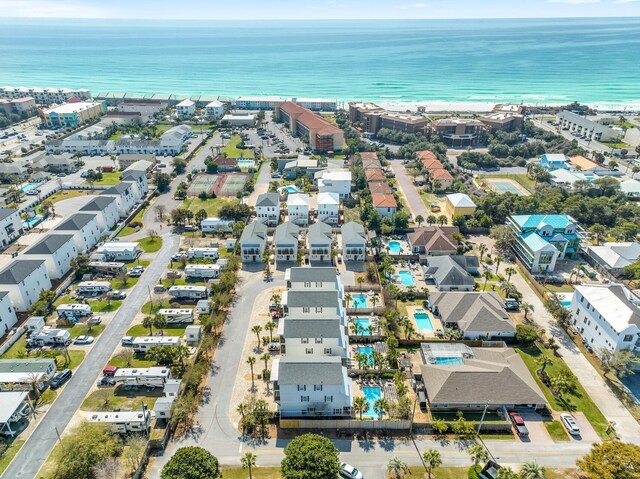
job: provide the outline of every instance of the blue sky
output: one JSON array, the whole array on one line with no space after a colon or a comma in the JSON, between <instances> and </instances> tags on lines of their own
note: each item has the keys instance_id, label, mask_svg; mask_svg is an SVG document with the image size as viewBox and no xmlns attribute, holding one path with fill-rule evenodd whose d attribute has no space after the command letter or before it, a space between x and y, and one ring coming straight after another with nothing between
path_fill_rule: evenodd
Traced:
<instances>
[{"instance_id":1,"label":"blue sky","mask_svg":"<svg viewBox=\"0 0 640 479\"><path fill-rule=\"evenodd\" d=\"M480 18L592 17L625 16L640 16L640 0L238 0L234 1L224 0L121 0L0 0L0 17L89 18L124 18L133 19L146 18L169 19L379 19Z\"/></svg>"}]
</instances>

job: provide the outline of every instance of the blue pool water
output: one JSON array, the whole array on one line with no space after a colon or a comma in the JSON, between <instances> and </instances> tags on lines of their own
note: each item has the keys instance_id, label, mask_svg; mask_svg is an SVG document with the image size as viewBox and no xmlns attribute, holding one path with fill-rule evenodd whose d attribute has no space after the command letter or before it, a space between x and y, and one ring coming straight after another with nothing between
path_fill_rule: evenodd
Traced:
<instances>
[{"instance_id":1,"label":"blue pool water","mask_svg":"<svg viewBox=\"0 0 640 479\"><path fill-rule=\"evenodd\" d=\"M299 191L298 188L292 185L291 185L284 188L284 191L286 191L289 193L296 193Z\"/></svg>"},{"instance_id":2,"label":"blue pool water","mask_svg":"<svg viewBox=\"0 0 640 479\"><path fill-rule=\"evenodd\" d=\"M464 364L463 358L459 357L436 357L435 360L435 364L440 365L460 365Z\"/></svg>"},{"instance_id":3,"label":"blue pool water","mask_svg":"<svg viewBox=\"0 0 640 479\"><path fill-rule=\"evenodd\" d=\"M37 187L37 184L34 184L30 183L21 187L21 190L25 192L26 192L32 189Z\"/></svg>"},{"instance_id":4,"label":"blue pool water","mask_svg":"<svg viewBox=\"0 0 640 479\"><path fill-rule=\"evenodd\" d=\"M388 244L389 249L390 253L395 254L400 254L401 252L401 246L400 242L396 241L390 241Z\"/></svg>"},{"instance_id":5,"label":"blue pool water","mask_svg":"<svg viewBox=\"0 0 640 479\"><path fill-rule=\"evenodd\" d=\"M22 221L23 228L24 227L32 228L38 224L42 221L42 217L38 216L37 216L30 218L26 221Z\"/></svg>"},{"instance_id":6,"label":"blue pool water","mask_svg":"<svg viewBox=\"0 0 640 479\"><path fill-rule=\"evenodd\" d=\"M411 272L406 270L402 270L398 272L398 276L400 277L401 283L402 285L409 286L414 286L415 284L415 280Z\"/></svg>"},{"instance_id":7,"label":"blue pool water","mask_svg":"<svg viewBox=\"0 0 640 479\"><path fill-rule=\"evenodd\" d=\"M365 295L361 293L362 294L354 295L352 298L353 304L353 308L366 308L367 306L366 296Z\"/></svg>"},{"instance_id":8,"label":"blue pool water","mask_svg":"<svg viewBox=\"0 0 640 479\"><path fill-rule=\"evenodd\" d=\"M377 415L374 409L374 405L376 400L381 398L382 396L380 387L363 387L363 392L364 396L367 401L367 408L363 415L363 416L371 418L377 418Z\"/></svg>"},{"instance_id":9,"label":"blue pool water","mask_svg":"<svg viewBox=\"0 0 640 479\"><path fill-rule=\"evenodd\" d=\"M368 356L369 362L371 366L374 366L373 359L373 354L374 348L370 346L359 346L357 349L358 353L361 354Z\"/></svg>"},{"instance_id":10,"label":"blue pool water","mask_svg":"<svg viewBox=\"0 0 640 479\"><path fill-rule=\"evenodd\" d=\"M413 315L415 321L419 331L433 331L433 326L430 319L429 315L423 310L417 310Z\"/></svg>"},{"instance_id":11,"label":"blue pool water","mask_svg":"<svg viewBox=\"0 0 640 479\"><path fill-rule=\"evenodd\" d=\"M571 307L572 301L570 300L562 300L564 301L560 301L561 305L566 308L569 309Z\"/></svg>"},{"instance_id":12,"label":"blue pool water","mask_svg":"<svg viewBox=\"0 0 640 479\"><path fill-rule=\"evenodd\" d=\"M355 318L353 321L360 326L361 332L358 334L371 334L371 324L369 319L365 318Z\"/></svg>"},{"instance_id":13,"label":"blue pool water","mask_svg":"<svg viewBox=\"0 0 640 479\"><path fill-rule=\"evenodd\" d=\"M241 168L252 168L256 165L255 164L254 160L249 160L241 159L239 160L238 161L238 166Z\"/></svg>"}]
</instances>

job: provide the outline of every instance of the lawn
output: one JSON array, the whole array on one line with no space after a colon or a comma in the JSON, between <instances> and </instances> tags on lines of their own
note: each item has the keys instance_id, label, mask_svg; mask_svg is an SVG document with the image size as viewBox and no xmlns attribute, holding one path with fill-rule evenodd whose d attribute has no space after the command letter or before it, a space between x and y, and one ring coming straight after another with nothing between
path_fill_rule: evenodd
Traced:
<instances>
[{"instance_id":1,"label":"lawn","mask_svg":"<svg viewBox=\"0 0 640 479\"><path fill-rule=\"evenodd\" d=\"M140 324L131 327L127 332L126 336L149 336L149 330ZM163 330L164 336L183 336L186 326L169 326ZM153 328L154 335L157 335L160 331L155 328Z\"/></svg>"},{"instance_id":2,"label":"lawn","mask_svg":"<svg viewBox=\"0 0 640 479\"><path fill-rule=\"evenodd\" d=\"M241 139L239 135L235 135L230 138L227 143L221 151L221 154L225 154L229 158L241 158L250 159L254 158L253 150L249 149L241 149L236 146L241 143Z\"/></svg>"},{"instance_id":3,"label":"lawn","mask_svg":"<svg viewBox=\"0 0 640 479\"><path fill-rule=\"evenodd\" d=\"M141 368L146 368L156 366L156 362L151 360L144 359L144 354L135 354L129 361L124 357L118 354L116 354L108 361L108 365L115 366L122 368L126 367Z\"/></svg>"},{"instance_id":4,"label":"lawn","mask_svg":"<svg viewBox=\"0 0 640 479\"><path fill-rule=\"evenodd\" d=\"M62 304L66 304L75 303L76 301L68 295L62 295L55 300L52 307L56 308L60 305Z\"/></svg>"},{"instance_id":5,"label":"lawn","mask_svg":"<svg viewBox=\"0 0 640 479\"><path fill-rule=\"evenodd\" d=\"M115 408L127 408L135 410L141 409L143 402L151 409L159 397L163 397L163 389L159 388L149 391L145 388L139 389L128 389L121 384L119 387L106 388L95 391L88 395L82 404L80 409L91 411L111 411Z\"/></svg>"},{"instance_id":6,"label":"lawn","mask_svg":"<svg viewBox=\"0 0 640 479\"><path fill-rule=\"evenodd\" d=\"M90 327L85 324L77 324L72 327L67 327L61 326L60 329L66 329L70 334L72 339L82 335L90 335L96 337L102 333L106 327L104 324L100 324Z\"/></svg>"},{"instance_id":7,"label":"lawn","mask_svg":"<svg viewBox=\"0 0 640 479\"><path fill-rule=\"evenodd\" d=\"M89 300L89 304L93 312L103 313L108 312L112 312L118 309L121 305L123 301L117 300L109 300L111 301L103 300Z\"/></svg>"},{"instance_id":8,"label":"lawn","mask_svg":"<svg viewBox=\"0 0 640 479\"><path fill-rule=\"evenodd\" d=\"M116 237L122 237L130 235L136 232L136 229L127 225L120 232ZM143 217L147 210L147 208L142 208L130 222L130 223L137 222L142 224ZM139 228L142 229L142 226Z\"/></svg>"},{"instance_id":9,"label":"lawn","mask_svg":"<svg viewBox=\"0 0 640 479\"><path fill-rule=\"evenodd\" d=\"M361 223L361 209L358 207L349 208L345 207L344 210L344 219L345 223L349 222L354 221L358 223Z\"/></svg>"},{"instance_id":10,"label":"lawn","mask_svg":"<svg viewBox=\"0 0 640 479\"><path fill-rule=\"evenodd\" d=\"M126 285L123 279L117 278L110 280L113 289L127 289L131 288L137 284L139 278L131 277L126 276Z\"/></svg>"},{"instance_id":11,"label":"lawn","mask_svg":"<svg viewBox=\"0 0 640 479\"><path fill-rule=\"evenodd\" d=\"M545 422L545 426L551 438L555 441L569 441L569 437L561 422L556 420L550 422Z\"/></svg>"},{"instance_id":12,"label":"lawn","mask_svg":"<svg viewBox=\"0 0 640 479\"><path fill-rule=\"evenodd\" d=\"M257 467L252 468L252 475L253 479L279 479L282 477L280 473L280 467L275 466L265 467ZM222 477L225 479L248 479L248 470L244 469L240 466L221 466Z\"/></svg>"},{"instance_id":13,"label":"lawn","mask_svg":"<svg viewBox=\"0 0 640 479\"><path fill-rule=\"evenodd\" d=\"M60 201L72 198L89 195L96 194L96 191L86 190L61 190L48 198L48 200L55 204Z\"/></svg>"},{"instance_id":14,"label":"lawn","mask_svg":"<svg viewBox=\"0 0 640 479\"><path fill-rule=\"evenodd\" d=\"M0 458L0 475L2 475L11 462L25 442L25 440L15 440L8 448L5 452Z\"/></svg>"},{"instance_id":15,"label":"lawn","mask_svg":"<svg viewBox=\"0 0 640 479\"><path fill-rule=\"evenodd\" d=\"M141 312L145 314L151 314L155 313L160 309L168 309L172 307L170 301L165 299L160 303L157 301L149 302L145 303L141 309Z\"/></svg>"},{"instance_id":16,"label":"lawn","mask_svg":"<svg viewBox=\"0 0 640 479\"><path fill-rule=\"evenodd\" d=\"M16 359L21 357L25 355L26 349L26 334L23 334L20 339L19 339L2 355L2 359Z\"/></svg>"},{"instance_id":17,"label":"lawn","mask_svg":"<svg viewBox=\"0 0 640 479\"><path fill-rule=\"evenodd\" d=\"M75 350L68 349L70 360L69 364L65 364L65 360L64 355L60 354L56 357L56 361L58 370L65 369L74 369L78 367L84 359L85 355L86 355L85 351Z\"/></svg>"},{"instance_id":18,"label":"lawn","mask_svg":"<svg viewBox=\"0 0 640 479\"><path fill-rule=\"evenodd\" d=\"M102 180L94 182L94 185L101 186L112 186L118 184L121 180L120 181L121 172L117 171L113 172L102 172ZM89 182L84 182L83 185L89 185Z\"/></svg>"},{"instance_id":19,"label":"lawn","mask_svg":"<svg viewBox=\"0 0 640 479\"><path fill-rule=\"evenodd\" d=\"M202 209L206 211L209 217L216 217L222 207L228 204L238 204L239 200L235 198L218 197L218 198L202 200L198 198L185 199L182 206L195 214Z\"/></svg>"},{"instance_id":20,"label":"lawn","mask_svg":"<svg viewBox=\"0 0 640 479\"><path fill-rule=\"evenodd\" d=\"M610 148L621 149L628 149L632 150L634 148L632 148L627 144L623 142L603 142L602 144Z\"/></svg>"},{"instance_id":21,"label":"lawn","mask_svg":"<svg viewBox=\"0 0 640 479\"><path fill-rule=\"evenodd\" d=\"M146 237L138 241L138 246L143 249L147 253L153 253L159 251L162 246L162 238L158 237Z\"/></svg>"},{"instance_id":22,"label":"lawn","mask_svg":"<svg viewBox=\"0 0 640 479\"><path fill-rule=\"evenodd\" d=\"M85 355L85 351L73 350L69 349L68 351L70 359L70 363L68 365L64 365L65 359L61 351L55 358L58 368L59 369L66 368L73 369L79 365L83 360ZM29 357L26 353L26 335L23 335L13 346L2 355L2 359L13 359Z\"/></svg>"},{"instance_id":23,"label":"lawn","mask_svg":"<svg viewBox=\"0 0 640 479\"><path fill-rule=\"evenodd\" d=\"M541 350L535 345L528 348L516 348L516 350L521 356L534 378L545 395L548 402L555 411L579 411L583 412L600 437L607 439L606 430L608 423L606 419L593 402L577 379L574 392L568 395L565 402L561 401L554 396L549 389L540 380L535 370L539 369L537 361L543 354L552 360L552 364L545 369L551 378L561 373L571 372L562 359L553 355L549 350Z\"/></svg>"}]
</instances>

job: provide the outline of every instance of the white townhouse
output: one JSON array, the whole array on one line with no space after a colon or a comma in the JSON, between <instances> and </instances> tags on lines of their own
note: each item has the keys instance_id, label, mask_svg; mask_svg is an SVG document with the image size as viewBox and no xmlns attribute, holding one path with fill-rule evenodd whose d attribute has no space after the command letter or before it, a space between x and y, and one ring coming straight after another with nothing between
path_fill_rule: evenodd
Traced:
<instances>
[{"instance_id":1,"label":"white townhouse","mask_svg":"<svg viewBox=\"0 0 640 479\"><path fill-rule=\"evenodd\" d=\"M159 150L155 154L177 154L181 152L187 139L192 136L192 128L188 125L177 125L163 133L160 140Z\"/></svg>"},{"instance_id":2,"label":"white townhouse","mask_svg":"<svg viewBox=\"0 0 640 479\"><path fill-rule=\"evenodd\" d=\"M575 287L571 308L573 326L597 355L601 356L601 349L607 349L613 353L623 350L637 350L640 337L640 300L621 284L593 285L579 285Z\"/></svg>"},{"instance_id":3,"label":"white townhouse","mask_svg":"<svg viewBox=\"0 0 640 479\"><path fill-rule=\"evenodd\" d=\"M13 261L0 271L0 291L6 291L8 294L13 306L17 312L26 312L32 304L39 300L39 295L42 291L51 289L52 285L46 267L44 260L27 260L19 259Z\"/></svg>"},{"instance_id":4,"label":"white townhouse","mask_svg":"<svg viewBox=\"0 0 640 479\"><path fill-rule=\"evenodd\" d=\"M257 221L268 226L277 226L280 218L280 198L278 193L265 193L258 196L256 203L256 215Z\"/></svg>"},{"instance_id":5,"label":"white townhouse","mask_svg":"<svg viewBox=\"0 0 640 479\"><path fill-rule=\"evenodd\" d=\"M94 213L76 213L61 223L52 230L57 233L66 233L73 232L76 248L79 253L85 252L91 249L100 241L101 231L98 221L98 216Z\"/></svg>"},{"instance_id":6,"label":"white townhouse","mask_svg":"<svg viewBox=\"0 0 640 479\"><path fill-rule=\"evenodd\" d=\"M108 231L120 221L120 215L116 198L113 196L101 196L103 195L95 197L85 205L79 210L82 213L95 213L97 217L100 228L103 232Z\"/></svg>"},{"instance_id":7,"label":"white townhouse","mask_svg":"<svg viewBox=\"0 0 640 479\"><path fill-rule=\"evenodd\" d=\"M281 353L287 356L303 357L308 356L335 356L348 357L348 335L345 327L337 316L333 318L299 318L288 316L279 321L278 333L280 337Z\"/></svg>"},{"instance_id":8,"label":"white townhouse","mask_svg":"<svg viewBox=\"0 0 640 479\"><path fill-rule=\"evenodd\" d=\"M367 242L364 227L360 224L352 221L341 226L342 248L345 261L354 261L363 262L366 258L366 246Z\"/></svg>"},{"instance_id":9,"label":"white townhouse","mask_svg":"<svg viewBox=\"0 0 640 479\"><path fill-rule=\"evenodd\" d=\"M331 226L322 222L318 222L311 225L308 230L307 241L310 261L315 262L332 262L332 253L333 235Z\"/></svg>"},{"instance_id":10,"label":"white townhouse","mask_svg":"<svg viewBox=\"0 0 640 479\"><path fill-rule=\"evenodd\" d=\"M196 109L196 103L189 99L185 99L176 105L176 112L178 116L188 117L194 114Z\"/></svg>"},{"instance_id":11,"label":"white townhouse","mask_svg":"<svg viewBox=\"0 0 640 479\"><path fill-rule=\"evenodd\" d=\"M44 260L49 277L56 280L60 279L66 275L72 268L71 263L73 258L77 257L78 253L73 233L63 234L49 233L29 248L21 253L25 259L34 260Z\"/></svg>"},{"instance_id":12,"label":"white townhouse","mask_svg":"<svg viewBox=\"0 0 640 479\"><path fill-rule=\"evenodd\" d=\"M279 405L281 417L342 417L351 415L353 395L353 387L352 380L348 376L346 367L342 365L342 358L338 356L325 356L319 357L311 356L302 358L287 356L274 360L271 379L274 385L274 399Z\"/></svg>"},{"instance_id":13,"label":"white townhouse","mask_svg":"<svg viewBox=\"0 0 640 479\"><path fill-rule=\"evenodd\" d=\"M255 221L245 226L245 227L240 238L240 248L242 261L243 263L256 262L262 262L262 257L265 251L267 243L267 227L263 224Z\"/></svg>"},{"instance_id":14,"label":"white townhouse","mask_svg":"<svg viewBox=\"0 0 640 479\"><path fill-rule=\"evenodd\" d=\"M340 196L338 193L328 192L323 192L318 194L318 221L331 225L337 225L339 221L339 214Z\"/></svg>"},{"instance_id":15,"label":"white townhouse","mask_svg":"<svg viewBox=\"0 0 640 479\"><path fill-rule=\"evenodd\" d=\"M297 290L310 290L337 291L339 295L339 299L342 300L344 296L344 293L340 277L336 272L336 269L332 267L315 267L311 268L301 267L288 268L285 272L285 278L288 290L292 291Z\"/></svg>"},{"instance_id":16,"label":"white townhouse","mask_svg":"<svg viewBox=\"0 0 640 479\"><path fill-rule=\"evenodd\" d=\"M149 190L148 183L147 173L145 171L135 170L129 170L122 173L120 177L121 181L130 182L134 184L137 191L136 195L139 199L145 196Z\"/></svg>"},{"instance_id":17,"label":"white townhouse","mask_svg":"<svg viewBox=\"0 0 640 479\"><path fill-rule=\"evenodd\" d=\"M23 233L23 227L21 219L17 209L15 208L4 208L0 208L0 246L4 248L7 246Z\"/></svg>"},{"instance_id":18,"label":"white townhouse","mask_svg":"<svg viewBox=\"0 0 640 479\"><path fill-rule=\"evenodd\" d=\"M95 253L103 256L102 261L112 262L116 261L131 261L137 259L138 257L143 251L136 242L106 242L96 249Z\"/></svg>"},{"instance_id":19,"label":"white townhouse","mask_svg":"<svg viewBox=\"0 0 640 479\"><path fill-rule=\"evenodd\" d=\"M289 194L287 200L287 209L288 221L289 221L299 226L307 226L309 221L309 212L310 196L307 194Z\"/></svg>"},{"instance_id":20,"label":"white townhouse","mask_svg":"<svg viewBox=\"0 0 640 479\"><path fill-rule=\"evenodd\" d=\"M3 335L7 333L13 328L17 321L16 311L11 302L10 296L8 291L0 290L0 335Z\"/></svg>"},{"instance_id":21,"label":"white townhouse","mask_svg":"<svg viewBox=\"0 0 640 479\"><path fill-rule=\"evenodd\" d=\"M286 262L297 261L298 250L299 242L300 228L296 225L289 221L288 221L277 226L274 236L275 257L277 261L282 261Z\"/></svg>"},{"instance_id":22,"label":"white townhouse","mask_svg":"<svg viewBox=\"0 0 640 479\"><path fill-rule=\"evenodd\" d=\"M350 197L351 193L351 184L352 176L351 172L345 169L337 169L335 170L324 170L317 173L316 174L314 179L319 189L319 193L329 192L330 193L337 193L341 199Z\"/></svg>"},{"instance_id":23,"label":"white townhouse","mask_svg":"<svg viewBox=\"0 0 640 479\"><path fill-rule=\"evenodd\" d=\"M290 290L283 293L282 298L282 303L286 308L288 315L292 317L303 318L313 318L318 319L339 317L344 326L346 323L346 316L345 311L339 291L321 290L312 290Z\"/></svg>"},{"instance_id":24,"label":"white townhouse","mask_svg":"<svg viewBox=\"0 0 640 479\"><path fill-rule=\"evenodd\" d=\"M205 105L205 112L208 117L219 118L223 116L225 111L223 103L219 101L215 100Z\"/></svg>"},{"instance_id":25,"label":"white townhouse","mask_svg":"<svg viewBox=\"0 0 640 479\"><path fill-rule=\"evenodd\" d=\"M141 198L137 196L137 190L132 182L121 182L105 190L100 194L103 196L111 196L115 198L119 214L121 218L126 218L134 207L136 202Z\"/></svg>"},{"instance_id":26,"label":"white townhouse","mask_svg":"<svg viewBox=\"0 0 640 479\"><path fill-rule=\"evenodd\" d=\"M201 279L219 278L221 269L220 265L214 264L186 264L184 272L186 277L193 278L203 278Z\"/></svg>"}]
</instances>

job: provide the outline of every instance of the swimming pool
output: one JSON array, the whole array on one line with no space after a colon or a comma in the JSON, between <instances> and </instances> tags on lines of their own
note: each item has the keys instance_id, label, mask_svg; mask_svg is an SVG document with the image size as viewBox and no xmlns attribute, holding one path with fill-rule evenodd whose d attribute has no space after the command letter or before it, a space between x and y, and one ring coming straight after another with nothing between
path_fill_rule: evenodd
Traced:
<instances>
[{"instance_id":1,"label":"swimming pool","mask_svg":"<svg viewBox=\"0 0 640 479\"><path fill-rule=\"evenodd\" d=\"M369 319L365 318L354 318L352 321L360 326L360 330L359 334L367 334L367 335L371 334L371 323Z\"/></svg>"},{"instance_id":2,"label":"swimming pool","mask_svg":"<svg viewBox=\"0 0 640 479\"><path fill-rule=\"evenodd\" d=\"M295 186L291 185L283 188L283 190L289 193L295 193L299 192L298 188Z\"/></svg>"},{"instance_id":3,"label":"swimming pool","mask_svg":"<svg viewBox=\"0 0 640 479\"><path fill-rule=\"evenodd\" d=\"M397 241L390 241L388 244L389 249L390 253L395 254L400 254L402 250L401 243Z\"/></svg>"},{"instance_id":4,"label":"swimming pool","mask_svg":"<svg viewBox=\"0 0 640 479\"><path fill-rule=\"evenodd\" d=\"M368 357L369 365L371 366L375 366L373 359L373 354L374 348L370 346L358 346L357 351L359 354L363 354L367 356Z\"/></svg>"},{"instance_id":5,"label":"swimming pool","mask_svg":"<svg viewBox=\"0 0 640 479\"><path fill-rule=\"evenodd\" d=\"M24 192L26 192L32 189L37 187L37 184L30 183L21 187L21 190Z\"/></svg>"},{"instance_id":6,"label":"swimming pool","mask_svg":"<svg viewBox=\"0 0 640 479\"><path fill-rule=\"evenodd\" d=\"M560 302L562 306L568 309L571 308L572 302L571 300L562 300Z\"/></svg>"},{"instance_id":7,"label":"swimming pool","mask_svg":"<svg viewBox=\"0 0 640 479\"><path fill-rule=\"evenodd\" d=\"M414 313L413 316L419 331L426 331L430 332L434 331L432 323L428 314L421 309L417 309Z\"/></svg>"},{"instance_id":8,"label":"swimming pool","mask_svg":"<svg viewBox=\"0 0 640 479\"><path fill-rule=\"evenodd\" d=\"M22 225L25 227L32 228L38 224L42 221L42 217L38 216L34 216L36 217L32 217L25 221L22 221Z\"/></svg>"},{"instance_id":9,"label":"swimming pool","mask_svg":"<svg viewBox=\"0 0 640 479\"><path fill-rule=\"evenodd\" d=\"M237 161L239 167L244 168L252 168L256 165L255 164L254 160L246 159L241 159Z\"/></svg>"},{"instance_id":10,"label":"swimming pool","mask_svg":"<svg viewBox=\"0 0 640 479\"><path fill-rule=\"evenodd\" d=\"M367 307L367 303L366 296L362 293L359 294L352 297L353 304L352 305L353 308L365 308Z\"/></svg>"},{"instance_id":11,"label":"swimming pool","mask_svg":"<svg viewBox=\"0 0 640 479\"><path fill-rule=\"evenodd\" d=\"M400 277L401 283L402 285L407 286L413 286L415 285L415 281L414 277L410 271L403 270L399 270L401 271L398 271L398 276Z\"/></svg>"},{"instance_id":12,"label":"swimming pool","mask_svg":"<svg viewBox=\"0 0 640 479\"><path fill-rule=\"evenodd\" d=\"M374 405L377 400L382 398L381 389L380 387L363 387L363 394L367 402L367 408L362 415L369 418L376 418L378 417L374 409Z\"/></svg>"},{"instance_id":13,"label":"swimming pool","mask_svg":"<svg viewBox=\"0 0 640 479\"><path fill-rule=\"evenodd\" d=\"M463 359L460 357L435 357L435 364L440 365L463 365L464 363Z\"/></svg>"}]
</instances>

